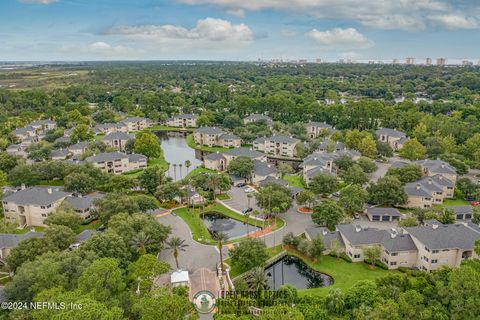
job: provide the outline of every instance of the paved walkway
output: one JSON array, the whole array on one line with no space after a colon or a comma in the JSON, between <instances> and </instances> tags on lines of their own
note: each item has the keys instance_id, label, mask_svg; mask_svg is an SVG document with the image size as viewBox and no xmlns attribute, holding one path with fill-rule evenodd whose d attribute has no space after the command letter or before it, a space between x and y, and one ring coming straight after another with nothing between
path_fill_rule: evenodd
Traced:
<instances>
[{"instance_id":1,"label":"paved walkway","mask_svg":"<svg viewBox=\"0 0 480 320\"><path fill-rule=\"evenodd\" d=\"M185 248L185 252L181 251L178 258L180 268L192 272L200 268L207 268L214 271L216 264L219 263L219 255L218 250L215 246L209 245L204 245L197 242L192 239L191 233L187 225L180 217L170 214L156 218L159 222L165 225L171 226L172 230L171 234L180 238L189 246ZM165 249L160 252L159 257L160 260L168 262L174 269L176 268L175 261L173 257L172 250ZM227 257L228 250L224 250L224 257Z\"/></svg>"}]
</instances>

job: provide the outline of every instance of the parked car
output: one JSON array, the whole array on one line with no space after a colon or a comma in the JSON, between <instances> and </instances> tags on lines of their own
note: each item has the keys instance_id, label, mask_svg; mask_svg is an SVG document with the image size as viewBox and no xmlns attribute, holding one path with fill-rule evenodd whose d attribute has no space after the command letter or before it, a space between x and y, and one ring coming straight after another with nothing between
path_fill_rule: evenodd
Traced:
<instances>
[{"instance_id":1,"label":"parked car","mask_svg":"<svg viewBox=\"0 0 480 320\"><path fill-rule=\"evenodd\" d=\"M470 202L472 206L476 206L480 205L480 202L476 201L472 201Z\"/></svg>"},{"instance_id":2,"label":"parked car","mask_svg":"<svg viewBox=\"0 0 480 320\"><path fill-rule=\"evenodd\" d=\"M96 229L96 230L102 232L106 230L106 226L103 224Z\"/></svg>"},{"instance_id":3,"label":"parked car","mask_svg":"<svg viewBox=\"0 0 480 320\"><path fill-rule=\"evenodd\" d=\"M73 243L75 244L71 244L69 247L69 250L74 250L79 248L81 244L79 243Z\"/></svg>"},{"instance_id":4,"label":"parked car","mask_svg":"<svg viewBox=\"0 0 480 320\"><path fill-rule=\"evenodd\" d=\"M468 196L464 198L464 200L469 201L475 201L476 200L475 197L471 196Z\"/></svg>"},{"instance_id":5,"label":"parked car","mask_svg":"<svg viewBox=\"0 0 480 320\"><path fill-rule=\"evenodd\" d=\"M236 185L238 188L241 188L246 186L246 183L240 183Z\"/></svg>"},{"instance_id":6,"label":"parked car","mask_svg":"<svg viewBox=\"0 0 480 320\"><path fill-rule=\"evenodd\" d=\"M331 194L333 195L331 196L338 197L340 196L340 192L335 192Z\"/></svg>"},{"instance_id":7,"label":"parked car","mask_svg":"<svg viewBox=\"0 0 480 320\"><path fill-rule=\"evenodd\" d=\"M245 189L244 192L247 193L252 193L256 191L252 188L250 187L249 187Z\"/></svg>"},{"instance_id":8,"label":"parked car","mask_svg":"<svg viewBox=\"0 0 480 320\"><path fill-rule=\"evenodd\" d=\"M247 208L241 211L243 212L241 213L245 214L250 212L253 211L253 208Z\"/></svg>"}]
</instances>

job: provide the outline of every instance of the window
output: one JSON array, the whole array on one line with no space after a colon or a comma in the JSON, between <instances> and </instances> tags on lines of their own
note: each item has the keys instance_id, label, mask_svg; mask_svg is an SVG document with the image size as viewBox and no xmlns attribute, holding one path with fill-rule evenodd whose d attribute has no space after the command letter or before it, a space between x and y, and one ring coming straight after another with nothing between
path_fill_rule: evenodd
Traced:
<instances>
[{"instance_id":1,"label":"window","mask_svg":"<svg viewBox=\"0 0 480 320\"><path fill-rule=\"evenodd\" d=\"M430 248L429 250L426 246L425 249L427 252L430 252Z\"/></svg>"},{"instance_id":2,"label":"window","mask_svg":"<svg viewBox=\"0 0 480 320\"><path fill-rule=\"evenodd\" d=\"M439 250L432 250L432 253L435 254L439 253Z\"/></svg>"},{"instance_id":3,"label":"window","mask_svg":"<svg viewBox=\"0 0 480 320\"><path fill-rule=\"evenodd\" d=\"M431 262L433 264L437 263L439 261L436 259L432 259Z\"/></svg>"},{"instance_id":4,"label":"window","mask_svg":"<svg viewBox=\"0 0 480 320\"><path fill-rule=\"evenodd\" d=\"M42 214L42 217L47 217L47 214Z\"/></svg>"},{"instance_id":5,"label":"window","mask_svg":"<svg viewBox=\"0 0 480 320\"><path fill-rule=\"evenodd\" d=\"M354 257L355 259L359 259L360 258L360 254L355 254Z\"/></svg>"},{"instance_id":6,"label":"window","mask_svg":"<svg viewBox=\"0 0 480 320\"><path fill-rule=\"evenodd\" d=\"M53 206L50 204L46 206L48 207L46 208L51 208Z\"/></svg>"},{"instance_id":7,"label":"window","mask_svg":"<svg viewBox=\"0 0 480 320\"><path fill-rule=\"evenodd\" d=\"M41 206L41 209L45 209L46 207L45 206Z\"/></svg>"},{"instance_id":8,"label":"window","mask_svg":"<svg viewBox=\"0 0 480 320\"><path fill-rule=\"evenodd\" d=\"M398 252L394 252L389 255L393 256L398 256Z\"/></svg>"},{"instance_id":9,"label":"window","mask_svg":"<svg viewBox=\"0 0 480 320\"><path fill-rule=\"evenodd\" d=\"M389 263L391 264L389 265L393 266L397 265L397 262L395 261L393 261Z\"/></svg>"}]
</instances>

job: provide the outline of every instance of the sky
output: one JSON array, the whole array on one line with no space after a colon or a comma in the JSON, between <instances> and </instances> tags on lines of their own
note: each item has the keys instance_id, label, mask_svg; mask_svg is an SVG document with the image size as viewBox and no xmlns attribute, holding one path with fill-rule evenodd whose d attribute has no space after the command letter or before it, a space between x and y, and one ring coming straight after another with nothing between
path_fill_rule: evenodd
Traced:
<instances>
[{"instance_id":1,"label":"sky","mask_svg":"<svg viewBox=\"0 0 480 320\"><path fill-rule=\"evenodd\" d=\"M419 64L429 57L434 59L445 56L452 62L468 59L476 64L480 58L480 0L226 0L0 0L0 61L72 61L95 60L214 60L255 61L259 59L300 59L334 61L342 58L358 61L403 59L414 56Z\"/></svg>"}]
</instances>

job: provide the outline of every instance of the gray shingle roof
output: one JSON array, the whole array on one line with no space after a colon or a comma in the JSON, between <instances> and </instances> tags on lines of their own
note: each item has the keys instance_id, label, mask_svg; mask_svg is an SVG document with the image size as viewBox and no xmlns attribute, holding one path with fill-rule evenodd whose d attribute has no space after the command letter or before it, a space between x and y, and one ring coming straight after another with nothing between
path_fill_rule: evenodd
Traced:
<instances>
[{"instance_id":1,"label":"gray shingle roof","mask_svg":"<svg viewBox=\"0 0 480 320\"><path fill-rule=\"evenodd\" d=\"M130 162L136 162L143 161L147 161L147 157L141 154L129 154L127 155Z\"/></svg>"},{"instance_id":2,"label":"gray shingle roof","mask_svg":"<svg viewBox=\"0 0 480 320\"><path fill-rule=\"evenodd\" d=\"M267 139L267 140L272 141L276 143L296 143L300 141L300 140L297 139L290 136L282 135L274 135L268 138Z\"/></svg>"},{"instance_id":3,"label":"gray shingle roof","mask_svg":"<svg viewBox=\"0 0 480 320\"><path fill-rule=\"evenodd\" d=\"M307 127L316 127L322 129L332 130L333 128L333 127L325 122L317 122L311 121L306 124Z\"/></svg>"},{"instance_id":4,"label":"gray shingle roof","mask_svg":"<svg viewBox=\"0 0 480 320\"><path fill-rule=\"evenodd\" d=\"M340 245L343 247L345 246L344 242L341 236L339 231L330 231L326 228L322 227L310 227L312 228L307 228L305 231L311 239L313 239L317 237L317 235L321 235L323 238L325 247L328 249L331 249L333 239L339 241Z\"/></svg>"},{"instance_id":5,"label":"gray shingle roof","mask_svg":"<svg viewBox=\"0 0 480 320\"><path fill-rule=\"evenodd\" d=\"M205 156L204 155L204 159L212 161L220 160L221 159L225 159L225 156L224 158L223 153L219 153L215 152L213 153L211 153Z\"/></svg>"},{"instance_id":6,"label":"gray shingle roof","mask_svg":"<svg viewBox=\"0 0 480 320\"><path fill-rule=\"evenodd\" d=\"M420 184L416 182L411 182L413 183L408 183L404 186L404 190L407 195L412 196L429 197L433 197L430 190L426 188L423 184Z\"/></svg>"},{"instance_id":7,"label":"gray shingle roof","mask_svg":"<svg viewBox=\"0 0 480 320\"><path fill-rule=\"evenodd\" d=\"M264 180L259 183L260 186L262 187L270 183L274 183L279 185L286 186L288 185L288 181L271 176L267 176Z\"/></svg>"},{"instance_id":8,"label":"gray shingle roof","mask_svg":"<svg viewBox=\"0 0 480 320\"><path fill-rule=\"evenodd\" d=\"M89 146L89 142L85 141L82 141L68 147L68 150L75 150L82 149L82 150L88 147Z\"/></svg>"},{"instance_id":9,"label":"gray shingle roof","mask_svg":"<svg viewBox=\"0 0 480 320\"><path fill-rule=\"evenodd\" d=\"M462 206L447 206L444 208L449 209L454 210L455 214L471 214L473 211L473 206L469 205L466 205Z\"/></svg>"},{"instance_id":10,"label":"gray shingle roof","mask_svg":"<svg viewBox=\"0 0 480 320\"><path fill-rule=\"evenodd\" d=\"M368 208L367 210L367 214L382 216L396 216L400 217L401 215L400 211L398 209L394 208L381 208L376 207L372 208Z\"/></svg>"},{"instance_id":11,"label":"gray shingle roof","mask_svg":"<svg viewBox=\"0 0 480 320\"><path fill-rule=\"evenodd\" d=\"M334 175L333 173L328 170L323 168L319 166L320 167L316 167L305 172L306 177L311 178L312 178L318 174L323 173L323 174Z\"/></svg>"},{"instance_id":12,"label":"gray shingle roof","mask_svg":"<svg viewBox=\"0 0 480 320\"><path fill-rule=\"evenodd\" d=\"M428 160L420 160L415 162L419 164L426 169L427 167L430 172L443 174L456 174L456 170L452 166L445 162L440 160L430 160L426 159Z\"/></svg>"},{"instance_id":13,"label":"gray shingle roof","mask_svg":"<svg viewBox=\"0 0 480 320\"><path fill-rule=\"evenodd\" d=\"M95 193L97 194L87 195L79 197L70 196L66 197L65 201L75 210L84 210L93 206L94 201L103 197L104 195L99 193Z\"/></svg>"},{"instance_id":14,"label":"gray shingle roof","mask_svg":"<svg viewBox=\"0 0 480 320\"><path fill-rule=\"evenodd\" d=\"M69 150L67 149L55 149L50 152L50 156L53 157L67 157L69 154Z\"/></svg>"},{"instance_id":15,"label":"gray shingle roof","mask_svg":"<svg viewBox=\"0 0 480 320\"><path fill-rule=\"evenodd\" d=\"M128 117L130 118L126 118L120 122L124 123L139 122L145 121L149 121L148 120L147 118L139 117Z\"/></svg>"},{"instance_id":16,"label":"gray shingle roof","mask_svg":"<svg viewBox=\"0 0 480 320\"><path fill-rule=\"evenodd\" d=\"M30 126L39 126L49 124L56 124L56 122L52 120L48 119L44 120L37 120L30 123Z\"/></svg>"},{"instance_id":17,"label":"gray shingle roof","mask_svg":"<svg viewBox=\"0 0 480 320\"><path fill-rule=\"evenodd\" d=\"M131 140L135 139L135 136L124 132L113 132L106 135L106 136L102 138L102 141L121 140Z\"/></svg>"},{"instance_id":18,"label":"gray shingle roof","mask_svg":"<svg viewBox=\"0 0 480 320\"><path fill-rule=\"evenodd\" d=\"M239 140L241 139L237 136L233 134L227 133L226 134L222 134L219 138L220 139L222 139L227 140L225 139L234 140Z\"/></svg>"},{"instance_id":19,"label":"gray shingle roof","mask_svg":"<svg viewBox=\"0 0 480 320\"><path fill-rule=\"evenodd\" d=\"M120 160L128 157L127 156L127 155L123 153L117 152L110 152L108 153L102 153L97 155L91 156L85 159L85 161L90 162L98 162L107 161Z\"/></svg>"},{"instance_id":20,"label":"gray shingle roof","mask_svg":"<svg viewBox=\"0 0 480 320\"><path fill-rule=\"evenodd\" d=\"M428 249L456 249L471 250L474 248L474 244L476 240L480 239L480 233L471 228L468 227L463 224L445 224L447 225L429 226L422 226L405 228L406 231L425 245Z\"/></svg>"},{"instance_id":21,"label":"gray shingle roof","mask_svg":"<svg viewBox=\"0 0 480 320\"><path fill-rule=\"evenodd\" d=\"M19 205L38 205L45 206L53 203L63 198L67 197L69 193L62 191L60 187L42 186L35 187L30 187L10 194L4 197L3 201L15 203Z\"/></svg>"},{"instance_id":22,"label":"gray shingle roof","mask_svg":"<svg viewBox=\"0 0 480 320\"><path fill-rule=\"evenodd\" d=\"M269 117L265 115L259 114L251 114L244 119L246 119L251 121L255 121L266 120L268 122L272 121L273 120Z\"/></svg>"},{"instance_id":23,"label":"gray shingle roof","mask_svg":"<svg viewBox=\"0 0 480 320\"><path fill-rule=\"evenodd\" d=\"M261 152L242 147L238 148L231 149L223 153L231 156L239 157L242 156L252 158L259 158L265 156L265 154L261 153Z\"/></svg>"},{"instance_id":24,"label":"gray shingle roof","mask_svg":"<svg viewBox=\"0 0 480 320\"><path fill-rule=\"evenodd\" d=\"M350 224L342 224L337 226L337 230L354 246L371 245L376 244L380 244L382 240L388 232L385 230L381 230L374 228L364 228Z\"/></svg>"},{"instance_id":25,"label":"gray shingle roof","mask_svg":"<svg viewBox=\"0 0 480 320\"><path fill-rule=\"evenodd\" d=\"M217 127L201 127L195 130L195 132L198 132L204 134L216 135L223 134L224 132L221 128Z\"/></svg>"},{"instance_id":26,"label":"gray shingle roof","mask_svg":"<svg viewBox=\"0 0 480 320\"><path fill-rule=\"evenodd\" d=\"M391 137L395 137L399 138L406 137L406 134L403 132L395 129L385 128L381 128L383 129L379 129L375 132L377 136L384 135L390 136Z\"/></svg>"},{"instance_id":27,"label":"gray shingle roof","mask_svg":"<svg viewBox=\"0 0 480 320\"><path fill-rule=\"evenodd\" d=\"M261 161L257 160L254 160L253 162L254 166L253 170L256 175L262 176L266 176L271 175L276 173L277 171L274 165Z\"/></svg>"},{"instance_id":28,"label":"gray shingle roof","mask_svg":"<svg viewBox=\"0 0 480 320\"><path fill-rule=\"evenodd\" d=\"M29 231L23 234L0 234L0 248L13 248L15 247L22 241L29 238L39 238L44 236L44 233L40 232Z\"/></svg>"},{"instance_id":29,"label":"gray shingle roof","mask_svg":"<svg viewBox=\"0 0 480 320\"><path fill-rule=\"evenodd\" d=\"M176 115L171 118L180 119L195 119L199 116L192 114L178 114L180 115Z\"/></svg>"},{"instance_id":30,"label":"gray shingle roof","mask_svg":"<svg viewBox=\"0 0 480 320\"><path fill-rule=\"evenodd\" d=\"M386 232L389 233L382 238L381 244L386 250L390 252L409 251L415 251L418 249L409 234L396 234L394 238L392 238L392 234L390 232Z\"/></svg>"}]
</instances>

